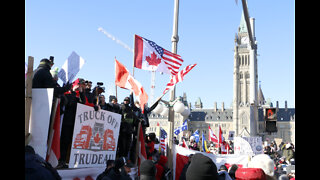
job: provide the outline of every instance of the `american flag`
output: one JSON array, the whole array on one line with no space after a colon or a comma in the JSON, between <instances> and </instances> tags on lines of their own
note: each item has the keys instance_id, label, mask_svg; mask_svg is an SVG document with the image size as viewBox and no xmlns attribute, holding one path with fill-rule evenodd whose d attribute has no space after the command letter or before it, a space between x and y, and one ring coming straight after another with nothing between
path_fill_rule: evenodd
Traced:
<instances>
[{"instance_id":1,"label":"american flag","mask_svg":"<svg viewBox=\"0 0 320 180\"><path fill-rule=\"evenodd\" d=\"M183 81L184 76L193 68L198 64L191 64L193 65L189 65L174 76L172 76L170 80L167 84L166 88L163 92L163 94L167 93L169 90L173 89L175 85L179 82Z\"/></svg>"},{"instance_id":2,"label":"american flag","mask_svg":"<svg viewBox=\"0 0 320 180\"><path fill-rule=\"evenodd\" d=\"M167 136L167 135L166 131L162 128L160 126L160 147L165 153L166 151L166 145L165 140Z\"/></svg>"},{"instance_id":3,"label":"american flag","mask_svg":"<svg viewBox=\"0 0 320 180\"><path fill-rule=\"evenodd\" d=\"M157 51L157 52L162 58L170 71L172 75L176 75L178 73L179 69L183 62L183 60L180 55L176 54L173 53L161 47L154 42L145 38L142 37L149 45Z\"/></svg>"}]
</instances>

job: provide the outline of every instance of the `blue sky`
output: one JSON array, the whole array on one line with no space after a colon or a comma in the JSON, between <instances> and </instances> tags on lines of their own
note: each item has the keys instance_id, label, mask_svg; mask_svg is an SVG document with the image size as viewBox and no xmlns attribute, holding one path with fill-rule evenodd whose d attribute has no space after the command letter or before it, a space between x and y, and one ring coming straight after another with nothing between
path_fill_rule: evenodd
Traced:
<instances>
[{"instance_id":1,"label":"blue sky","mask_svg":"<svg viewBox=\"0 0 320 180\"><path fill-rule=\"evenodd\" d=\"M139 0L134 1L116 0L97 0L93 1L75 0L64 1L60 0L51 1L35 0L27 0L25 4L25 62L31 56L35 57L34 68L38 66L40 60L51 55L55 57L55 67L61 67L73 50L86 60L77 76L93 81L94 85L98 82L103 82L106 89L105 95L115 94L114 79L114 56L132 72L133 67L133 54L98 30L99 26L132 48L135 33L155 42L171 52L171 39L173 27L173 18L174 0L161 1ZM241 0L236 4L234 0L221 1L203 0L192 1L180 0L178 33L179 37L177 54L181 55L184 60L181 69L190 64L198 63L196 67L186 75L184 81L176 85L176 96L182 96L185 91L187 99L194 106L196 99L200 97L205 108L212 108L215 101L220 108L223 101L226 108L230 107L233 97L233 58L234 38L240 23L242 8ZM269 98L275 105L275 101L279 101L279 106L284 108L284 100L288 101L288 107L295 108L294 43L294 22L295 16L293 0L278 0L258 1L248 0L249 16L255 18L255 30L258 43L258 76L265 98ZM135 78L143 85L148 94L150 94L151 72L135 68L134 73ZM156 73L156 79L155 98L160 96L170 78L169 75ZM128 90L118 88L119 103L129 94ZM169 100L169 92L162 99Z\"/></svg>"}]
</instances>

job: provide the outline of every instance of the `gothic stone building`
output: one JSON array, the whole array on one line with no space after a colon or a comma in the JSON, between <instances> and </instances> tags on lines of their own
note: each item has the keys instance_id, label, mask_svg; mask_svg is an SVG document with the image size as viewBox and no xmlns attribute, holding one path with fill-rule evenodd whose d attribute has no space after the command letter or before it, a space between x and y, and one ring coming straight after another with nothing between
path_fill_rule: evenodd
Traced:
<instances>
[{"instance_id":1,"label":"gothic stone building","mask_svg":"<svg viewBox=\"0 0 320 180\"><path fill-rule=\"evenodd\" d=\"M208 124L217 136L220 124L225 139L228 139L229 132L233 131L235 136L262 136L264 140L273 140L278 138L285 142L294 142L295 129L294 125L295 119L295 108L287 108L287 102L283 108L279 108L278 103L274 109L271 103L267 105L262 92L261 87L258 88L257 49L257 43L255 35L255 19L250 17L251 31L253 34L254 43L252 48L249 39L248 32L243 13L242 14L239 28L235 37L234 56L233 87L233 100L231 109L225 109L223 101L221 108L217 109L217 104L215 101L213 109L203 109L201 99L197 99L193 109L187 101L185 93L181 98L185 105L188 105L192 112L187 118L175 113L175 128L181 125L186 118L191 119L188 123L189 132L184 132L179 134L178 138L183 135L187 137L198 129L205 134L208 139ZM149 118L150 120L150 126L146 132L159 132L159 126L163 127L169 133L169 124L167 115L156 114L152 113ZM267 112L270 108L275 110L275 115L273 119L269 120L266 119Z\"/></svg>"}]
</instances>

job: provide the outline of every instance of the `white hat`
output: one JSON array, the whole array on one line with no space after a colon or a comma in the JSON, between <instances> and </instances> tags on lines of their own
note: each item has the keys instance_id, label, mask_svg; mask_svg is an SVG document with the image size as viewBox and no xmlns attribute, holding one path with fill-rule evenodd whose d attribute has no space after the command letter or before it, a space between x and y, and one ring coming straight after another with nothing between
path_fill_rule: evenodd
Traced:
<instances>
[{"instance_id":1,"label":"white hat","mask_svg":"<svg viewBox=\"0 0 320 180\"><path fill-rule=\"evenodd\" d=\"M286 145L286 149L290 148L291 146L291 144L289 143L287 144Z\"/></svg>"}]
</instances>

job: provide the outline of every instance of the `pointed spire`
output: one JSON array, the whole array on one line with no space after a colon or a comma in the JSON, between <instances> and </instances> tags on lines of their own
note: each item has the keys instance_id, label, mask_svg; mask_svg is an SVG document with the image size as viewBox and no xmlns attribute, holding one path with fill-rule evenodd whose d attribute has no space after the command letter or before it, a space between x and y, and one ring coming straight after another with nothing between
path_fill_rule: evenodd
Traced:
<instances>
[{"instance_id":1,"label":"pointed spire","mask_svg":"<svg viewBox=\"0 0 320 180\"><path fill-rule=\"evenodd\" d=\"M265 100L261 87L261 81L259 81L259 86L258 97L258 101L260 105L265 105Z\"/></svg>"},{"instance_id":2,"label":"pointed spire","mask_svg":"<svg viewBox=\"0 0 320 180\"><path fill-rule=\"evenodd\" d=\"M242 10L241 21L240 19L239 33L248 33L247 26L245 20L244 13Z\"/></svg>"}]
</instances>

